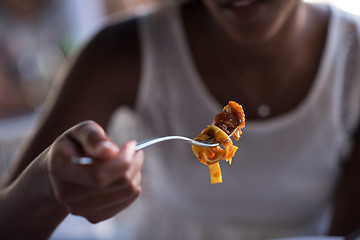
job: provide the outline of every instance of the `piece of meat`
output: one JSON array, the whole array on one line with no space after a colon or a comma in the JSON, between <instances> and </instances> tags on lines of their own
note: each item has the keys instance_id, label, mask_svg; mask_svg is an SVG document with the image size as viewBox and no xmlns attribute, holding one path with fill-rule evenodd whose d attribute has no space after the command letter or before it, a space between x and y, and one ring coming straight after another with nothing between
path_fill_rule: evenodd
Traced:
<instances>
[{"instance_id":1,"label":"piece of meat","mask_svg":"<svg viewBox=\"0 0 360 240\"><path fill-rule=\"evenodd\" d=\"M242 106L231 100L229 104L224 107L222 112L221 112L214 117L212 124L203 130L194 140L204 141L219 142L224 149L219 146L215 147L201 147L193 145L192 149L195 155L199 160L201 162L209 166L211 177L211 183L218 183L222 182L222 178L220 166L218 161L224 159L231 164L232 158L238 148L234 145L229 135L234 136L235 140L239 139L242 133L241 129L245 127L245 115Z\"/></svg>"}]
</instances>

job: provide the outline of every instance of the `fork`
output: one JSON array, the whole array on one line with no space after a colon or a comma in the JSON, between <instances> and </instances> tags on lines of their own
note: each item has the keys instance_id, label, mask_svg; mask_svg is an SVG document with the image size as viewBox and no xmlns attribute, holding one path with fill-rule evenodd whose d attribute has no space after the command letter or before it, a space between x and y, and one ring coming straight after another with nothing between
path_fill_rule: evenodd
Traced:
<instances>
[{"instance_id":1,"label":"fork","mask_svg":"<svg viewBox=\"0 0 360 240\"><path fill-rule=\"evenodd\" d=\"M159 137L153 138L139 142L135 147L135 150L138 151L144 148L160 142L171 140L182 140L187 142L193 145L204 147L214 147L219 146L220 143L216 142L217 143L211 143L211 141L201 142L203 141L198 141L182 136L165 136L163 137ZM88 157L75 157L75 156L71 158L71 162L77 164L84 165L91 164L95 161L92 158Z\"/></svg>"},{"instance_id":2,"label":"fork","mask_svg":"<svg viewBox=\"0 0 360 240\"><path fill-rule=\"evenodd\" d=\"M219 143L214 143L198 141L191 139L187 137L181 136L166 136L162 137L159 137L153 138L139 142L136 146L135 149L137 151L154 144L165 141L172 140L182 140L187 142L193 145L204 147L214 147L219 146Z\"/></svg>"}]
</instances>

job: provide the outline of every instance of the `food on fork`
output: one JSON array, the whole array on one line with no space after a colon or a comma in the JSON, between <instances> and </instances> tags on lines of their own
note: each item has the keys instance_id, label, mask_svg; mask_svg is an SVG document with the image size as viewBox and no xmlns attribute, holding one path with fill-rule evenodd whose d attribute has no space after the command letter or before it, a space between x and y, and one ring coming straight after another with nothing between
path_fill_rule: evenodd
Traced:
<instances>
[{"instance_id":1,"label":"food on fork","mask_svg":"<svg viewBox=\"0 0 360 240\"><path fill-rule=\"evenodd\" d=\"M231 164L232 158L238 148L234 146L230 137L234 136L235 140L239 139L242 133L241 129L245 127L245 115L242 106L233 101L229 101L228 105L224 107L222 112L218 113L214 118L212 124L205 128L194 140L202 141L219 142L224 148L224 149L219 146L213 147L201 147L193 145L192 149L195 155L199 160L201 162L209 167L211 179L211 184L222 182L222 176L219 161L223 159Z\"/></svg>"}]
</instances>

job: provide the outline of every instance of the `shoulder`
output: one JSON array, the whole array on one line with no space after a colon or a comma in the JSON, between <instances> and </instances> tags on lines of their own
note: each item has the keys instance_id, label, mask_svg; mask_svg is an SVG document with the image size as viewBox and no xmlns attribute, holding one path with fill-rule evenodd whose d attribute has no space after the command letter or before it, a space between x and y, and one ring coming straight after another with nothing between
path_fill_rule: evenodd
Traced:
<instances>
[{"instance_id":1,"label":"shoulder","mask_svg":"<svg viewBox=\"0 0 360 240\"><path fill-rule=\"evenodd\" d=\"M330 5L331 15L332 15L331 20L333 25L336 25L339 32L340 33L346 38L350 37L359 42L360 42L360 16L351 13L343 10L337 7Z\"/></svg>"},{"instance_id":2,"label":"shoulder","mask_svg":"<svg viewBox=\"0 0 360 240\"><path fill-rule=\"evenodd\" d=\"M333 5L324 5L321 7L328 9L329 14L329 18L327 26L327 35L326 39L327 45L327 50L333 54L331 55L337 57L333 60L341 65L345 64L346 66L351 67L350 65L352 65L360 63L360 16L347 12ZM354 68L351 71L353 72L357 70ZM346 69L347 71L350 69Z\"/></svg>"},{"instance_id":3,"label":"shoulder","mask_svg":"<svg viewBox=\"0 0 360 240\"><path fill-rule=\"evenodd\" d=\"M346 132L352 134L359 129L360 119L360 69L357 67L360 63L360 16L345 11L334 6L330 6L332 16L331 19L331 30L329 34L330 42L335 44L330 44L334 50L335 62L336 64L333 69L339 71L336 75L342 79L342 102L341 107L342 115L342 119Z\"/></svg>"},{"instance_id":4,"label":"shoulder","mask_svg":"<svg viewBox=\"0 0 360 240\"><path fill-rule=\"evenodd\" d=\"M336 36L341 37L344 33L346 38L349 35L345 35L351 33L354 37L360 38L360 16L346 11L332 4L324 3L307 3L312 13L312 16L316 16L317 19L327 19L328 25L328 29L330 34L328 34L330 37L332 32L336 32L336 34L332 34L332 36Z\"/></svg>"},{"instance_id":5,"label":"shoulder","mask_svg":"<svg viewBox=\"0 0 360 240\"><path fill-rule=\"evenodd\" d=\"M124 58L126 54L127 60L129 56L134 57L138 54L139 48L138 19L136 18L133 18L110 23L105 26L91 39L83 50L81 54L85 54L88 52L106 55L106 60L107 58L109 63L114 58Z\"/></svg>"},{"instance_id":6,"label":"shoulder","mask_svg":"<svg viewBox=\"0 0 360 240\"><path fill-rule=\"evenodd\" d=\"M105 98L109 100L115 98L118 103L133 105L136 96L141 67L141 62L140 39L138 32L138 18L128 19L110 23L105 26L96 34L89 41L74 57L70 63L70 67L66 82L74 88L81 88L85 94L96 92L102 96L108 96Z\"/></svg>"},{"instance_id":7,"label":"shoulder","mask_svg":"<svg viewBox=\"0 0 360 240\"><path fill-rule=\"evenodd\" d=\"M333 13L334 11L334 15L338 15L338 16L343 23L352 24L358 27L359 29L360 25L360 15L355 14L347 11L335 6L331 5L330 4L330 9L331 9Z\"/></svg>"}]
</instances>

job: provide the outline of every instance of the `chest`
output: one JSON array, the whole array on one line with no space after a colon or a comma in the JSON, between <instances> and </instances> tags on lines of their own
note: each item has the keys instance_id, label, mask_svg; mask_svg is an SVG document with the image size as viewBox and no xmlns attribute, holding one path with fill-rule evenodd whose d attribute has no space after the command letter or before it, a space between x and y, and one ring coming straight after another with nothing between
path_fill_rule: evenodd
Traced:
<instances>
[{"instance_id":1,"label":"chest","mask_svg":"<svg viewBox=\"0 0 360 240\"><path fill-rule=\"evenodd\" d=\"M307 95L319 71L320 65L325 47L328 22L327 16L310 24L309 27L304 27L307 36L296 41L296 37L288 37L292 40L283 41L281 37L276 38L270 46L250 46L254 50L246 51L248 47L240 46L241 51L232 39L220 30L214 32L214 27L208 27L212 22L207 15L199 10L188 10L184 8L182 15L182 19L184 26L185 40L194 64L200 77L211 93L220 103L225 104L231 99L240 102L246 109L247 119L268 118L281 115L298 106ZM269 109L269 113L265 116L259 116L259 109L263 105ZM264 48L266 54L256 52L258 48Z\"/></svg>"}]
</instances>

